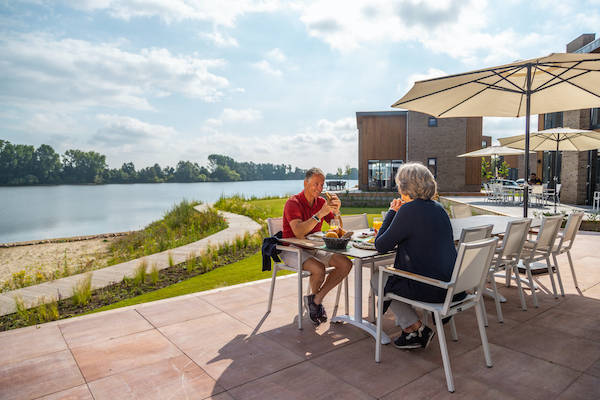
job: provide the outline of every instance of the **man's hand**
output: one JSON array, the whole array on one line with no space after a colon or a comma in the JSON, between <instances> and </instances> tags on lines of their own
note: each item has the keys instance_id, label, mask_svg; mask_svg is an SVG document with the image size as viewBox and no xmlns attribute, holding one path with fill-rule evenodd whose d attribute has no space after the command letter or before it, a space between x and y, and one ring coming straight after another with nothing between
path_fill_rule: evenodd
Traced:
<instances>
[{"instance_id":1,"label":"man's hand","mask_svg":"<svg viewBox=\"0 0 600 400\"><path fill-rule=\"evenodd\" d=\"M331 211L336 215L340 215L341 201L339 198L336 194L330 194L331 198L328 202L329 207L330 205Z\"/></svg>"},{"instance_id":2,"label":"man's hand","mask_svg":"<svg viewBox=\"0 0 600 400\"><path fill-rule=\"evenodd\" d=\"M394 210L396 212L398 211L401 206L402 206L403 202L401 199L397 198L395 200L394 198L390 204L390 209Z\"/></svg>"},{"instance_id":3,"label":"man's hand","mask_svg":"<svg viewBox=\"0 0 600 400\"><path fill-rule=\"evenodd\" d=\"M332 213L332 208L325 202L319 211L318 210L317 216L320 218L322 218L329 214L331 211Z\"/></svg>"}]
</instances>

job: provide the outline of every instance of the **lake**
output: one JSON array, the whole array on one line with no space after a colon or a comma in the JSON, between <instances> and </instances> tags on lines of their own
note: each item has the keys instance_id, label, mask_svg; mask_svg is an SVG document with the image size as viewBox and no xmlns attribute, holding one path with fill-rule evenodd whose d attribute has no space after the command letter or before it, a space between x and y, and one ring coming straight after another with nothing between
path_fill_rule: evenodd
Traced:
<instances>
[{"instance_id":1,"label":"lake","mask_svg":"<svg viewBox=\"0 0 600 400\"><path fill-rule=\"evenodd\" d=\"M292 194L300 192L303 187L303 180L278 180L272 181L220 182L190 183L136 184L36 186L24 187L0 187L0 243L12 242L117 232L141 229L151 222L160 218L177 203L184 199L214 202L222 195L242 194L247 197L256 197ZM347 180L347 188L357 185L357 180Z\"/></svg>"}]
</instances>

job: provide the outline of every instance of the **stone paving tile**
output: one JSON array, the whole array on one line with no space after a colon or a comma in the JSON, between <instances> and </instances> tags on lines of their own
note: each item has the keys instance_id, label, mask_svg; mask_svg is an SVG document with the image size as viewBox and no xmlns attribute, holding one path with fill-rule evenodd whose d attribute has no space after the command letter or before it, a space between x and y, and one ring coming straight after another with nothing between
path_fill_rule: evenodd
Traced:
<instances>
[{"instance_id":1,"label":"stone paving tile","mask_svg":"<svg viewBox=\"0 0 600 400\"><path fill-rule=\"evenodd\" d=\"M159 302L141 306L136 310L142 315L155 327L160 327L186 321L192 319L198 318L212 314L221 313L222 311L216 308L207 302L196 296L172 301Z\"/></svg>"},{"instance_id":2,"label":"stone paving tile","mask_svg":"<svg viewBox=\"0 0 600 400\"><path fill-rule=\"evenodd\" d=\"M94 398L90 392L87 385L82 385L62 391L58 392L42 397L36 400L94 400Z\"/></svg>"},{"instance_id":3,"label":"stone paving tile","mask_svg":"<svg viewBox=\"0 0 600 400\"><path fill-rule=\"evenodd\" d=\"M526 324L510 332L503 336L496 338L495 342L512 349L518 351L558 364L569 367L578 371L584 371L590 367L594 362L600 358L600 343L555 330L540 327L530 324Z\"/></svg>"},{"instance_id":4,"label":"stone paving tile","mask_svg":"<svg viewBox=\"0 0 600 400\"><path fill-rule=\"evenodd\" d=\"M238 287L234 290L225 290L201 296L200 298L223 311L231 311L248 305L265 302L265 307L267 298L263 290L260 289L253 286Z\"/></svg>"},{"instance_id":5,"label":"stone paving tile","mask_svg":"<svg viewBox=\"0 0 600 400\"><path fill-rule=\"evenodd\" d=\"M600 358L597 359L585 372L596 377L600 378Z\"/></svg>"},{"instance_id":6,"label":"stone paving tile","mask_svg":"<svg viewBox=\"0 0 600 400\"><path fill-rule=\"evenodd\" d=\"M59 323L60 329L69 347L78 347L127 335L148 330L154 328L135 310L127 310L125 311L96 316L88 318L69 321Z\"/></svg>"},{"instance_id":7,"label":"stone paving tile","mask_svg":"<svg viewBox=\"0 0 600 400\"><path fill-rule=\"evenodd\" d=\"M140 367L109 376L89 383L90 390L96 400L131 399L143 399L147 400L154 399L160 400L169 398L176 399L182 398L203 399L215 394L221 393L225 390L220 386L199 367L185 355L162 360Z\"/></svg>"},{"instance_id":8,"label":"stone paving tile","mask_svg":"<svg viewBox=\"0 0 600 400\"><path fill-rule=\"evenodd\" d=\"M370 337L357 342L315 358L311 362L319 366L347 384L357 387L369 395L378 398L405 385L440 366L422 357L423 351L402 351L390 345L382 346L382 362L377 364L374 360L375 342ZM427 348L427 352L434 351Z\"/></svg>"},{"instance_id":9,"label":"stone paving tile","mask_svg":"<svg viewBox=\"0 0 600 400\"><path fill-rule=\"evenodd\" d=\"M33 358L23 360L0 366L0 399L6 400L17 399L31 399L86 383L85 382L71 354L67 349Z\"/></svg>"},{"instance_id":10,"label":"stone paving tile","mask_svg":"<svg viewBox=\"0 0 600 400\"><path fill-rule=\"evenodd\" d=\"M92 381L121 372L156 362L161 360L178 356L182 354L174 345L162 336L159 332L152 330L105 341L97 342L83 346L72 348L72 352L87 381Z\"/></svg>"},{"instance_id":11,"label":"stone paving tile","mask_svg":"<svg viewBox=\"0 0 600 400\"><path fill-rule=\"evenodd\" d=\"M486 368L482 352L478 348L458 357L450 357L452 371L454 375L456 392L452 394L447 391L446 381L443 368L438 368L383 398L387 400L398 399L444 399L456 398L481 399L493 398L504 399L538 399L543 400L555 398L577 379L580 374L570 369L521 353L491 344L490 346L493 368Z\"/></svg>"},{"instance_id":12,"label":"stone paving tile","mask_svg":"<svg viewBox=\"0 0 600 400\"><path fill-rule=\"evenodd\" d=\"M55 324L47 325L32 326L17 330L9 331L0 333L0 366L24 360L33 358L67 349L67 346L59 329Z\"/></svg>"},{"instance_id":13,"label":"stone paving tile","mask_svg":"<svg viewBox=\"0 0 600 400\"><path fill-rule=\"evenodd\" d=\"M222 386L228 389L232 387L268 374L302 361L300 357L263 335L250 336L250 329L245 325L229 316L221 314L216 314L160 328L164 334Z\"/></svg>"},{"instance_id":14,"label":"stone paving tile","mask_svg":"<svg viewBox=\"0 0 600 400\"><path fill-rule=\"evenodd\" d=\"M337 378L326 370L310 362L303 363L235 388L229 391L234 398L240 400L249 400L254 399L261 400L266 399L275 400L280 399L284 400L305 399L373 399L369 395Z\"/></svg>"},{"instance_id":15,"label":"stone paving tile","mask_svg":"<svg viewBox=\"0 0 600 400\"><path fill-rule=\"evenodd\" d=\"M595 377L583 374L557 398L560 400L598 400L600 393L600 378Z\"/></svg>"},{"instance_id":16,"label":"stone paving tile","mask_svg":"<svg viewBox=\"0 0 600 400\"><path fill-rule=\"evenodd\" d=\"M582 315L555 309L551 309L531 320L531 324L540 327L587 339L600 343L600 313L596 312L588 315Z\"/></svg>"}]
</instances>

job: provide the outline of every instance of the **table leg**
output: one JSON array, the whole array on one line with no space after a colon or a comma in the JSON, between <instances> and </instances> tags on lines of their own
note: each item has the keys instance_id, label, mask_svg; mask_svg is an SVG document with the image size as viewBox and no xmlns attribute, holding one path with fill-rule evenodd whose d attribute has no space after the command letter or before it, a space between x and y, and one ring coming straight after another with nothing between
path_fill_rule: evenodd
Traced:
<instances>
[{"instance_id":1,"label":"table leg","mask_svg":"<svg viewBox=\"0 0 600 400\"><path fill-rule=\"evenodd\" d=\"M330 322L344 322L355 326L365 331L375 338L376 338L376 325L362 318L362 260L358 258L353 259L354 267L355 290L354 309L354 316L349 316L343 315L332 318ZM381 343L386 344L391 342L390 338L384 333L382 333Z\"/></svg>"}]
</instances>

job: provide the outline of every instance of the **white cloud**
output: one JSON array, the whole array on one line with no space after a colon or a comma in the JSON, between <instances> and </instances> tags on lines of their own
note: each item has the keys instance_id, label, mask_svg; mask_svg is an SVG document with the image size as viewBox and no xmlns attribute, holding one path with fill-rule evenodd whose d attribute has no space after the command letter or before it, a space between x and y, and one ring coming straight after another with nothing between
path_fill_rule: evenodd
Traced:
<instances>
[{"instance_id":1,"label":"white cloud","mask_svg":"<svg viewBox=\"0 0 600 400\"><path fill-rule=\"evenodd\" d=\"M212 42L219 47L240 47L236 39L230 36L224 35L221 33L216 31L212 33L201 33L199 37L204 38Z\"/></svg>"},{"instance_id":2,"label":"white cloud","mask_svg":"<svg viewBox=\"0 0 600 400\"><path fill-rule=\"evenodd\" d=\"M284 53L279 49L275 48L273 49L267 53L267 57L273 61L276 62L281 62L279 63L286 61L286 57Z\"/></svg>"},{"instance_id":3,"label":"white cloud","mask_svg":"<svg viewBox=\"0 0 600 400\"><path fill-rule=\"evenodd\" d=\"M521 50L527 46L548 42L548 36L532 33L521 35L509 29L487 32L491 17L487 1L473 0L448 0L444 1L432 0L404 0L400 1L378 0L356 0L350 4L343 0L321 0L297 5L301 20L305 25L310 35L320 39L339 51L346 52L375 43L417 42L433 52L446 54L469 64L497 62L518 58Z\"/></svg>"},{"instance_id":4,"label":"white cloud","mask_svg":"<svg viewBox=\"0 0 600 400\"><path fill-rule=\"evenodd\" d=\"M404 83L398 85L397 89L398 89L399 94L403 95L407 93L412 87L415 82L444 76L448 75L447 73L439 69L435 68L429 68L426 73L417 73L409 75L406 79Z\"/></svg>"},{"instance_id":5,"label":"white cloud","mask_svg":"<svg viewBox=\"0 0 600 400\"><path fill-rule=\"evenodd\" d=\"M66 2L69 6L87 11L106 11L113 17L126 20L138 17L158 17L168 23L173 21L192 20L208 21L216 25L229 26L234 26L235 22L238 17L248 13L267 12L273 11L281 7L279 0L221 0L217 1L205 0L154 0L150 1L128 0L80 0Z\"/></svg>"},{"instance_id":6,"label":"white cloud","mask_svg":"<svg viewBox=\"0 0 600 400\"><path fill-rule=\"evenodd\" d=\"M74 110L97 106L151 110L149 99L177 94L210 102L218 101L223 95L222 91L229 86L228 80L209 71L224 65L224 61L219 59L203 59L195 55L173 55L167 49L153 48L133 52L122 50L118 43L103 43L97 44L86 41L67 38L57 39L47 34L31 33L27 34L4 35L0 40L0 51L2 58L0 65L0 85L4 88L0 94L0 103L28 107L54 108L58 106L68 107Z\"/></svg>"},{"instance_id":7,"label":"white cloud","mask_svg":"<svg viewBox=\"0 0 600 400\"><path fill-rule=\"evenodd\" d=\"M262 119L262 114L260 110L250 108L244 109L237 109L225 108L221 113L218 118L210 118L206 120L207 124L214 127L223 125L227 123L254 122Z\"/></svg>"},{"instance_id":8,"label":"white cloud","mask_svg":"<svg viewBox=\"0 0 600 400\"><path fill-rule=\"evenodd\" d=\"M525 134L525 117L517 118L487 117L483 118L483 129L482 134L485 136L491 136L495 145L498 138ZM530 121L530 132L538 131L538 115L532 115Z\"/></svg>"},{"instance_id":9,"label":"white cloud","mask_svg":"<svg viewBox=\"0 0 600 400\"><path fill-rule=\"evenodd\" d=\"M272 66L270 62L266 60L261 60L261 61L253 63L251 65L258 70L264 73L278 77L282 77L282 71Z\"/></svg>"}]
</instances>

